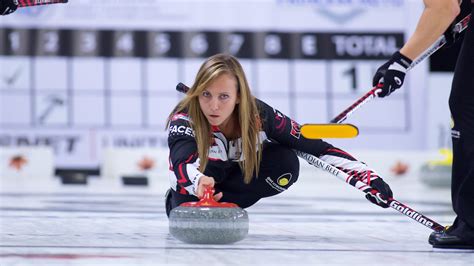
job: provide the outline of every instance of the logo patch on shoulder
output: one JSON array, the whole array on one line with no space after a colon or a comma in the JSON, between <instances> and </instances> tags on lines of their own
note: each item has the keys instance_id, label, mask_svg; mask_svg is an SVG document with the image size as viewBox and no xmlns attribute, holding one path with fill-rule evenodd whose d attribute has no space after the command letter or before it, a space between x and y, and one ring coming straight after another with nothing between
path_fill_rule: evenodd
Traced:
<instances>
[{"instance_id":1,"label":"logo patch on shoulder","mask_svg":"<svg viewBox=\"0 0 474 266\"><path fill-rule=\"evenodd\" d=\"M180 119L188 121L190 121L190 119L188 115L189 114L183 113L177 113L173 115L171 119L171 121L174 121Z\"/></svg>"}]
</instances>

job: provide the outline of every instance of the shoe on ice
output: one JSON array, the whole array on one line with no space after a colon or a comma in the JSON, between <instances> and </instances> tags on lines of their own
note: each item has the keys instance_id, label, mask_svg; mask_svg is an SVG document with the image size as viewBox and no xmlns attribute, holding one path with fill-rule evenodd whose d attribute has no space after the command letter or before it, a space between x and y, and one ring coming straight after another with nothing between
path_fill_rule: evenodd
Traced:
<instances>
[{"instance_id":1,"label":"shoe on ice","mask_svg":"<svg viewBox=\"0 0 474 266\"><path fill-rule=\"evenodd\" d=\"M465 241L457 236L456 236L449 234L448 230L449 226L445 228L447 229L441 232L434 232L430 234L428 243L429 242L434 248L457 249L474 249L474 245Z\"/></svg>"}]
</instances>

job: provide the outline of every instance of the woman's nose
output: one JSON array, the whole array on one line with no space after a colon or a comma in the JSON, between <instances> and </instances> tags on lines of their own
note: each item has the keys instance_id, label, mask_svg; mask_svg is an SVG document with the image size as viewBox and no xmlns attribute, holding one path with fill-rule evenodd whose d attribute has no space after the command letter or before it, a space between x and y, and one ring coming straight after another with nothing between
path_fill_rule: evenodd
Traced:
<instances>
[{"instance_id":1,"label":"woman's nose","mask_svg":"<svg viewBox=\"0 0 474 266\"><path fill-rule=\"evenodd\" d=\"M214 111L219 109L219 103L217 99L212 99L210 103L211 109L212 110Z\"/></svg>"}]
</instances>

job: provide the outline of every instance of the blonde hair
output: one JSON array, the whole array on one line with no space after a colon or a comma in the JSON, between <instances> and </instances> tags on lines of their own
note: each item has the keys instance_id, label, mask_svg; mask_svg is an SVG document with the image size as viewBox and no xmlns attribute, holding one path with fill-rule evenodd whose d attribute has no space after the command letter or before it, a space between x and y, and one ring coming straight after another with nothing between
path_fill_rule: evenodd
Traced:
<instances>
[{"instance_id":1,"label":"blonde hair","mask_svg":"<svg viewBox=\"0 0 474 266\"><path fill-rule=\"evenodd\" d=\"M259 137L259 133L261 126L259 114L257 107L255 98L251 93L245 74L242 67L236 58L227 54L217 54L208 58L201 66L196 76L194 84L187 93L185 98L180 101L168 118L168 125L174 113L187 110L191 121L191 125L194 131L200 162L200 171L203 173L208 162L208 156L212 137L211 126L201 110L198 97L207 89L209 84L218 77L223 74L229 74L235 77L237 81L237 87L240 98L240 102L236 107L232 115L236 115L240 126L240 136L242 140L242 152L244 160L240 164L243 174L244 182L248 184L252 179L254 173L258 173L262 155L262 149Z\"/></svg>"}]
</instances>

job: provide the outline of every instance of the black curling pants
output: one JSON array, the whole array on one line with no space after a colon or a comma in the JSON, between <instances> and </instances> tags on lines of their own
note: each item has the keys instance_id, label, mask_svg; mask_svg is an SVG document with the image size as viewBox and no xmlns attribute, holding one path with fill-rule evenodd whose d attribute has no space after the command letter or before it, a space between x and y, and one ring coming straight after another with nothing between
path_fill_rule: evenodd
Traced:
<instances>
[{"instance_id":1,"label":"black curling pants","mask_svg":"<svg viewBox=\"0 0 474 266\"><path fill-rule=\"evenodd\" d=\"M231 163L226 167L215 167L210 161L203 174L213 177L216 181L215 189L216 193L223 192L223 198L219 201L224 202L229 202L237 204L240 208L246 208L253 205L262 198L274 196L282 192L292 185L298 179L299 171L299 161L294 151L279 144L273 143L265 143L263 147L262 158L258 175L254 177L248 185L244 183L241 170L237 163ZM183 195L171 189L171 209L177 207L183 202L198 201L197 197L190 195Z\"/></svg>"},{"instance_id":2,"label":"black curling pants","mask_svg":"<svg viewBox=\"0 0 474 266\"><path fill-rule=\"evenodd\" d=\"M451 191L453 208L457 216L452 227L448 231L448 232L474 244L474 21L471 17L458 59L455 70L449 104L454 125L452 129L453 153L452 186ZM474 3L470 14L474 18Z\"/></svg>"}]
</instances>

